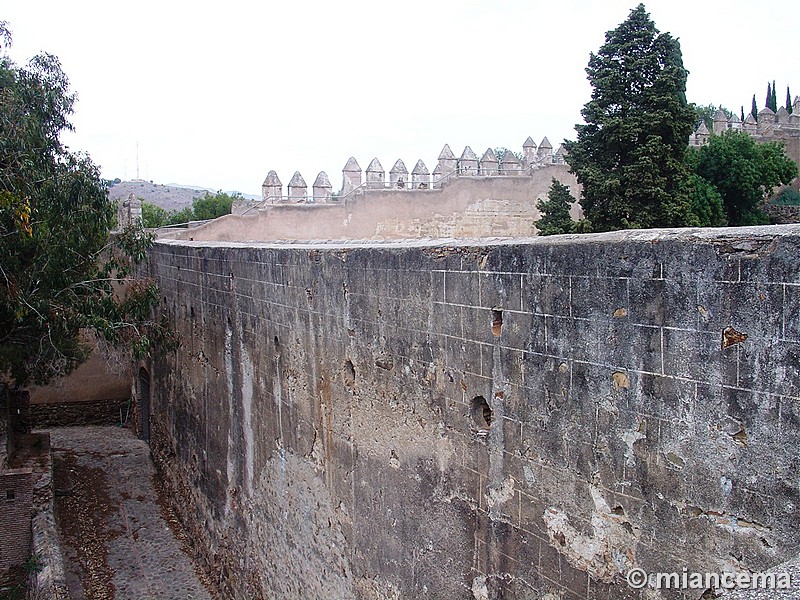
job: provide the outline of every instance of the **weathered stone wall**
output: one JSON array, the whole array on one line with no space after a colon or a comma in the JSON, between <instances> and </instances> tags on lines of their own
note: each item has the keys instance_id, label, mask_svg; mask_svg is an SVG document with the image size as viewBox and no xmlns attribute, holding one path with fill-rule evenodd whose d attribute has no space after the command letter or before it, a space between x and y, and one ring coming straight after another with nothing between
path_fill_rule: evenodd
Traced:
<instances>
[{"instance_id":1,"label":"weathered stone wall","mask_svg":"<svg viewBox=\"0 0 800 600\"><path fill-rule=\"evenodd\" d=\"M181 493L179 507L196 547L230 598L543 598L636 598L620 574L635 565L654 572L761 570L795 555L800 539L798 472L800 432L800 226L740 229L630 232L456 245L412 243L365 247L326 244L266 245L158 242L150 264L163 292L163 307L184 338L177 354L151 362L151 444L169 485Z\"/></svg>"}]
</instances>

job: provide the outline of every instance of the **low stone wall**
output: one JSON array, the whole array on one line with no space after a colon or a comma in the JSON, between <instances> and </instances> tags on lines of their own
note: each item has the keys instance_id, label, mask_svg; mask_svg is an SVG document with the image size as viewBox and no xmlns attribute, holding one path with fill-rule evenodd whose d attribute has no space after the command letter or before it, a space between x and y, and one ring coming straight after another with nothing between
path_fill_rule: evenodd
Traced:
<instances>
[{"instance_id":1,"label":"low stone wall","mask_svg":"<svg viewBox=\"0 0 800 600\"><path fill-rule=\"evenodd\" d=\"M624 574L635 567L654 572L763 570L793 557L800 543L800 498L796 474L800 465L800 226L737 229L636 231L503 242L409 242L368 247L343 244L241 244L162 242L155 245L150 266L163 294L163 308L183 338L179 351L149 363L151 444L170 486L188 498L176 507L195 546L228 598L645 598L627 586Z\"/></svg>"},{"instance_id":2,"label":"low stone wall","mask_svg":"<svg viewBox=\"0 0 800 600\"><path fill-rule=\"evenodd\" d=\"M29 420L32 428L45 428L62 426L85 425L121 425L127 422L131 408L130 399L126 397L82 402L64 402L30 403L29 408Z\"/></svg>"}]
</instances>

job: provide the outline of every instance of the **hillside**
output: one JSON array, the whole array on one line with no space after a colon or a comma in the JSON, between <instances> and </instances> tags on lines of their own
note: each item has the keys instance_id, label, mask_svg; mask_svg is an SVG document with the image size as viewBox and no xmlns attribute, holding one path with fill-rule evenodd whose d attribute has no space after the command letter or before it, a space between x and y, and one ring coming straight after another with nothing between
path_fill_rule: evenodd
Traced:
<instances>
[{"instance_id":1,"label":"hillside","mask_svg":"<svg viewBox=\"0 0 800 600\"><path fill-rule=\"evenodd\" d=\"M147 202L158 206L168 211L180 210L186 207L191 207L194 199L202 197L204 193L211 191L207 189L198 189L168 185L157 184L142 180L123 181L109 188L109 197L113 200L120 200L128 197L131 193Z\"/></svg>"}]
</instances>

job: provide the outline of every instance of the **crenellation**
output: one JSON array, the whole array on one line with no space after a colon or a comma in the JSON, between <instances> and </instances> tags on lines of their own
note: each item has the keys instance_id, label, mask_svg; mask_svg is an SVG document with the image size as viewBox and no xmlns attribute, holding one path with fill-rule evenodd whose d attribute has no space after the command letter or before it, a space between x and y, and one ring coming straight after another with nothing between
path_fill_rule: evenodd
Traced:
<instances>
[{"instance_id":1,"label":"crenellation","mask_svg":"<svg viewBox=\"0 0 800 600\"><path fill-rule=\"evenodd\" d=\"M296 171L290 181L287 187L288 195L288 201L293 202L303 202L307 201L307 185L299 171Z\"/></svg>"},{"instance_id":2,"label":"crenellation","mask_svg":"<svg viewBox=\"0 0 800 600\"><path fill-rule=\"evenodd\" d=\"M487 148L480 160L480 174L483 176L495 176L499 175L499 162L492 148Z\"/></svg>"},{"instance_id":3,"label":"crenellation","mask_svg":"<svg viewBox=\"0 0 800 600\"><path fill-rule=\"evenodd\" d=\"M311 201L315 203L320 202L329 202L332 197L332 186L327 174L322 170L318 175L312 187L312 196Z\"/></svg>"},{"instance_id":4,"label":"crenellation","mask_svg":"<svg viewBox=\"0 0 800 600\"><path fill-rule=\"evenodd\" d=\"M345 199L354 195L368 193L372 190L387 189L413 191L440 189L456 178L464 179L478 177L536 176L535 170L565 163L566 149L562 143L555 153L546 136L538 147L529 135L523 145L522 162L518 159L515 153L508 151L501 161L492 149L488 148L479 160L470 146L466 146L460 157L456 158L448 144L444 145L437 159L437 164L431 174L421 159L415 165L422 170L411 174L410 185L408 171L403 160L399 159L395 162L386 181L386 173L377 157L373 158L366 170L366 179L362 178L363 172L355 157L350 157L343 168L342 186L338 193L314 192L311 197L305 196L307 203L324 204ZM297 185L292 185L292 192L283 197L281 183L276 172L271 169L262 185L262 201L264 205L290 202L295 203L302 202L303 195Z\"/></svg>"},{"instance_id":5,"label":"crenellation","mask_svg":"<svg viewBox=\"0 0 800 600\"><path fill-rule=\"evenodd\" d=\"M466 146L463 151L457 165L457 172L459 176L476 176L478 173L478 159L474 152L470 146Z\"/></svg>"},{"instance_id":6,"label":"crenellation","mask_svg":"<svg viewBox=\"0 0 800 600\"><path fill-rule=\"evenodd\" d=\"M377 157L375 157L369 164L366 171L366 188L384 188L385 171Z\"/></svg>"},{"instance_id":7,"label":"crenellation","mask_svg":"<svg viewBox=\"0 0 800 600\"><path fill-rule=\"evenodd\" d=\"M408 171L402 159L397 159L389 173L389 179L390 187L400 189L404 189L408 181Z\"/></svg>"},{"instance_id":8,"label":"crenellation","mask_svg":"<svg viewBox=\"0 0 800 600\"><path fill-rule=\"evenodd\" d=\"M117 211L117 228L121 230L129 226L142 223L142 203L141 199L135 196L132 192L125 200L118 204Z\"/></svg>"}]
</instances>

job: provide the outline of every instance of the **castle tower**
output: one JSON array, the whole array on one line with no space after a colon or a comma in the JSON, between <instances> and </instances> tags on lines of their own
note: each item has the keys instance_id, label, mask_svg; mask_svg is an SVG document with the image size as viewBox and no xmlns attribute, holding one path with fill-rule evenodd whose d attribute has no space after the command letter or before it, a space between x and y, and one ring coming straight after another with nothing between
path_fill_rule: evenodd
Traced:
<instances>
[{"instance_id":1,"label":"castle tower","mask_svg":"<svg viewBox=\"0 0 800 600\"><path fill-rule=\"evenodd\" d=\"M384 188L385 172L381 164L377 158L374 158L368 166L366 172L366 184L368 188Z\"/></svg>"},{"instance_id":2,"label":"castle tower","mask_svg":"<svg viewBox=\"0 0 800 600\"><path fill-rule=\"evenodd\" d=\"M776 113L776 117L777 123L781 124L788 123L790 114L789 113L784 106L779 106Z\"/></svg>"},{"instance_id":3,"label":"castle tower","mask_svg":"<svg viewBox=\"0 0 800 600\"><path fill-rule=\"evenodd\" d=\"M300 173L297 170L287 186L288 190L288 198L290 202L297 202L299 203L307 201L307 185Z\"/></svg>"},{"instance_id":4,"label":"castle tower","mask_svg":"<svg viewBox=\"0 0 800 600\"><path fill-rule=\"evenodd\" d=\"M729 128L733 130L740 131L742 130L742 122L739 116L734 113L729 121Z\"/></svg>"},{"instance_id":5,"label":"castle tower","mask_svg":"<svg viewBox=\"0 0 800 600\"><path fill-rule=\"evenodd\" d=\"M277 174L274 170L270 170L262 185L262 199L266 202L274 203L280 201L282 196L282 184Z\"/></svg>"},{"instance_id":6,"label":"castle tower","mask_svg":"<svg viewBox=\"0 0 800 600\"><path fill-rule=\"evenodd\" d=\"M728 121L727 116L723 110L718 109L713 116L713 133L716 135L720 135L725 132L728 128Z\"/></svg>"},{"instance_id":7,"label":"castle tower","mask_svg":"<svg viewBox=\"0 0 800 600\"><path fill-rule=\"evenodd\" d=\"M456 171L457 161L448 144L445 144L438 157L438 166L440 171L438 180L434 177L434 183L445 183L452 175Z\"/></svg>"},{"instance_id":8,"label":"castle tower","mask_svg":"<svg viewBox=\"0 0 800 600\"><path fill-rule=\"evenodd\" d=\"M430 187L430 174L424 162L420 158L417 162L411 174L412 185L413 189L426 189Z\"/></svg>"},{"instance_id":9,"label":"castle tower","mask_svg":"<svg viewBox=\"0 0 800 600\"><path fill-rule=\"evenodd\" d=\"M566 161L566 157L568 153L565 144L561 143L556 151L553 156L553 162L557 164L564 164Z\"/></svg>"},{"instance_id":10,"label":"castle tower","mask_svg":"<svg viewBox=\"0 0 800 600\"><path fill-rule=\"evenodd\" d=\"M757 130L759 134L770 134L774 127L776 115L771 109L765 107L765 108L758 112L757 125L758 125Z\"/></svg>"},{"instance_id":11,"label":"castle tower","mask_svg":"<svg viewBox=\"0 0 800 600\"><path fill-rule=\"evenodd\" d=\"M122 230L129 226L142 224L142 201L131 192L126 199L119 204L117 211L117 229Z\"/></svg>"},{"instance_id":12,"label":"castle tower","mask_svg":"<svg viewBox=\"0 0 800 600\"><path fill-rule=\"evenodd\" d=\"M746 117L743 125L743 129L747 132L753 134L757 132L758 126L756 119L752 114L753 113L748 113Z\"/></svg>"},{"instance_id":13,"label":"castle tower","mask_svg":"<svg viewBox=\"0 0 800 600\"><path fill-rule=\"evenodd\" d=\"M478 174L478 159L474 152L470 146L466 146L459 160L458 165L459 174L463 176L474 176Z\"/></svg>"},{"instance_id":14,"label":"castle tower","mask_svg":"<svg viewBox=\"0 0 800 600\"><path fill-rule=\"evenodd\" d=\"M536 155L537 147L533 139L529 136L523 144L523 161L525 166L530 167L534 165L536 161Z\"/></svg>"},{"instance_id":15,"label":"castle tower","mask_svg":"<svg viewBox=\"0 0 800 600\"><path fill-rule=\"evenodd\" d=\"M389 174L391 187L400 189L405 188L408 178L408 171L402 159L398 159L393 166Z\"/></svg>"},{"instance_id":16,"label":"castle tower","mask_svg":"<svg viewBox=\"0 0 800 600\"><path fill-rule=\"evenodd\" d=\"M312 202L330 202L332 195L332 186L328 177L324 171L321 171L318 175L312 187Z\"/></svg>"},{"instance_id":17,"label":"castle tower","mask_svg":"<svg viewBox=\"0 0 800 600\"><path fill-rule=\"evenodd\" d=\"M343 169L343 174L342 195L345 195L351 192L362 184L362 170L354 157L350 157Z\"/></svg>"},{"instance_id":18,"label":"castle tower","mask_svg":"<svg viewBox=\"0 0 800 600\"><path fill-rule=\"evenodd\" d=\"M542 164L548 164L552 162L552 146L549 141L547 137L544 137L538 148L536 157L537 163Z\"/></svg>"},{"instance_id":19,"label":"castle tower","mask_svg":"<svg viewBox=\"0 0 800 600\"><path fill-rule=\"evenodd\" d=\"M696 146L700 146L706 144L708 140L710 133L706 124L704 120L701 120L701 122L697 129L694 133L692 137L692 143Z\"/></svg>"},{"instance_id":20,"label":"castle tower","mask_svg":"<svg viewBox=\"0 0 800 600\"><path fill-rule=\"evenodd\" d=\"M502 175L509 176L518 176L522 174L522 164L513 152L509 150L503 155L499 166L499 170Z\"/></svg>"},{"instance_id":21,"label":"castle tower","mask_svg":"<svg viewBox=\"0 0 800 600\"><path fill-rule=\"evenodd\" d=\"M480 174L484 176L497 176L499 173L499 162L495 154L491 148L487 148L480 160Z\"/></svg>"}]
</instances>

